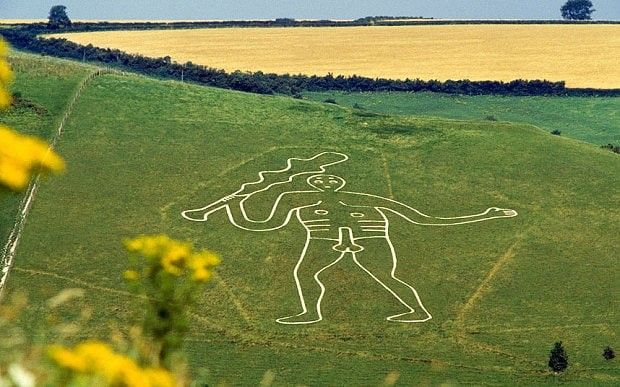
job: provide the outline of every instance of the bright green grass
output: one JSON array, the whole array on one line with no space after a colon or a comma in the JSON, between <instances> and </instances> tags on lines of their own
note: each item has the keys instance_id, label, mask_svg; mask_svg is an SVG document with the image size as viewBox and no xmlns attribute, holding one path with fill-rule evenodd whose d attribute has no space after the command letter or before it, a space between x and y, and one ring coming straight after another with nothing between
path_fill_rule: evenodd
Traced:
<instances>
[{"instance_id":1,"label":"bright green grass","mask_svg":"<svg viewBox=\"0 0 620 387\"><path fill-rule=\"evenodd\" d=\"M33 60L33 56L15 52L10 55L10 63L15 72L15 78L11 89L17 96L21 95L22 101L18 98L15 106L7 110L0 112L0 124L6 125L21 133L35 135L45 140L51 138L62 115L68 100L79 82L89 72L90 67L78 65L72 62L57 59ZM5 241L15 220L17 209L21 200L21 195L3 196L0 200L0 240Z\"/></svg>"},{"instance_id":2,"label":"bright green grass","mask_svg":"<svg viewBox=\"0 0 620 387\"><path fill-rule=\"evenodd\" d=\"M599 98L565 97L512 97L490 96L463 96L428 93L380 92L382 93L308 93L307 97L312 100L322 101L328 98L334 98L339 104L350 107L357 105L361 109L373 112L389 114L424 116L435 116L445 118L481 121L493 117L498 120L535 125L548 132L555 130L561 131L561 135L599 145L604 145L609 143L620 144L620 98L615 97Z\"/></svg>"},{"instance_id":3,"label":"bright green grass","mask_svg":"<svg viewBox=\"0 0 620 387\"><path fill-rule=\"evenodd\" d=\"M606 345L617 346L619 309L615 285L620 274L616 262L620 194L617 183L620 160L615 154L578 141L551 135L532 126L483 121L472 122L400 116L374 116L335 106L285 98L254 95L131 76L107 75L95 79L82 95L58 148L69 164L67 173L43 183L27 224L9 283L10 291L28 290L33 304L26 312L27 330L32 333L46 314L43 301L65 287L85 288L86 297L69 305L74 308L90 307L94 315L81 334L107 337L110 327L128 322L135 301L126 292L120 276L127 262L120 240L142 233L167 233L222 253L223 262L195 312L187 350L194 369L205 368L209 384L224 382L255 386L267 370L274 371L277 385L377 385L392 371L399 372L402 385L450 382L482 384L617 384L620 380L618 362L605 362L600 354ZM452 216L476 213L490 206L514 208L521 214L515 218L444 228L418 227L393 218L392 238L399 255L399 277L415 286L434 319L424 324L401 324L385 322L385 317L401 311L395 300L347 259L321 277L329 289L323 303L325 321L308 327L276 325L275 318L295 313L298 308L292 273L304 241L303 231L296 223L276 232L253 233L233 228L221 212L205 223L192 223L180 218L179 211L200 206L236 190L240 183L255 179L259 170L280 168L290 156L311 156L326 149L347 153L352 159L330 170L348 179L348 190L390 196L432 215ZM555 340L564 340L572 365L562 377L546 374L547 355Z\"/></svg>"}]
</instances>

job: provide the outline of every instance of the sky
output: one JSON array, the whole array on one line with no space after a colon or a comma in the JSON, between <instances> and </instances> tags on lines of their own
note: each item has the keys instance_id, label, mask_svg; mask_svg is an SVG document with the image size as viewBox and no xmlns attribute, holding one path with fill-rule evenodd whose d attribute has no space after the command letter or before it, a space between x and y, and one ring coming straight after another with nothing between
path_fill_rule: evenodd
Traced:
<instances>
[{"instance_id":1,"label":"sky","mask_svg":"<svg viewBox=\"0 0 620 387\"><path fill-rule=\"evenodd\" d=\"M281 17L287 17L301 19L352 19L367 16L419 16L441 18L470 19L560 19L559 9L567 0L175 0L0 0L0 19L45 19L52 5L61 4L66 6L70 19L97 19L102 20L125 19L170 19L193 20L231 19L271 19ZM597 11L593 15L594 20L620 20L620 0L592 0Z\"/></svg>"}]
</instances>

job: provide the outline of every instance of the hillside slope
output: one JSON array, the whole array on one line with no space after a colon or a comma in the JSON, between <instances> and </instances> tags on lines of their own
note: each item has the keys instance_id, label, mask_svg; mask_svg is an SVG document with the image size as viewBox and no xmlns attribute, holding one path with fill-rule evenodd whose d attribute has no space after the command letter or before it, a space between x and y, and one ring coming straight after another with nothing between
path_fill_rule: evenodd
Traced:
<instances>
[{"instance_id":1,"label":"hillside slope","mask_svg":"<svg viewBox=\"0 0 620 387\"><path fill-rule=\"evenodd\" d=\"M14 128L23 133L35 135L47 139L51 139L63 114L67 103L78 84L94 67L81 65L67 61L48 58L44 60L36 59L32 55L13 53L10 58L10 63L16 75L12 88L15 97L12 105L8 110L0 112L0 124ZM5 198L0 207L0 240L5 241L15 220L18 206L22 198L21 194Z\"/></svg>"},{"instance_id":2,"label":"hillside slope","mask_svg":"<svg viewBox=\"0 0 620 387\"><path fill-rule=\"evenodd\" d=\"M615 259L620 220L618 178L620 159L614 154L525 125L368 114L336 106L279 97L253 95L125 75L104 75L93 80L78 102L57 150L68 160L68 173L43 183L25 229L9 284L10 291L28 290L31 302L26 316L34 335L45 312L45 300L64 287L84 287L87 295L70 306L93 311L81 335L108 336L110 324L127 321L133 313L133 299L125 293L120 274L126 265L121 239L143 233L167 233L219 252L224 260L195 314L187 347L193 367L206 369L209 383L257 384L268 369L275 373L275 384L379 384L389 372L397 372L403 385L446 382L504 384L553 384L559 378L546 373L546 360L553 341L564 340L572 365L561 379L575 384L620 382L618 362L605 362L601 355L604 345L618 346L618 302L613 285L620 274ZM384 319L402 309L394 298L347 258L322 275L327 290L323 304L325 320L309 326L280 325L274 321L299 309L292 272L305 242L304 230L296 223L269 233L253 233L233 227L222 212L214 214L207 223L192 223L179 216L182 210L199 207L237 190L242 183L255 180L259 171L282 168L289 157L310 157L326 150L348 154L349 160L328 170L346 179L348 190L392 198L438 217L476 214L492 206L517 210L518 217L451 227L421 227L390 216L392 241L399 258L397 276L415 287L434 319L422 324L392 323ZM390 270L391 263L382 249L375 249L377 270ZM271 203L266 198L256 211L268 211ZM24 88L26 98L38 98Z\"/></svg>"},{"instance_id":3,"label":"hillside slope","mask_svg":"<svg viewBox=\"0 0 620 387\"><path fill-rule=\"evenodd\" d=\"M588 142L598 146L610 143L620 144L620 98L614 97L589 98L575 97L561 97L485 96L481 95L475 96L449 95L438 93L411 93L389 92L365 93L305 93L310 100L322 101L331 98L341 105L382 114L401 115L434 116L451 119L480 120L496 120L535 125L549 132L557 130L564 136Z\"/></svg>"}]
</instances>

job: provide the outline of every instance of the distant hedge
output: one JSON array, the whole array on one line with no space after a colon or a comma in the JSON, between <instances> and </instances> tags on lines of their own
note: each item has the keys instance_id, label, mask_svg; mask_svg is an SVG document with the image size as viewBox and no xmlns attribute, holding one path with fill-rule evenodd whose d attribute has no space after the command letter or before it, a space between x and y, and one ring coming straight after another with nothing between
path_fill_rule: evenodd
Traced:
<instances>
[{"instance_id":1,"label":"distant hedge","mask_svg":"<svg viewBox=\"0 0 620 387\"><path fill-rule=\"evenodd\" d=\"M512 25L573 24L620 24L620 21L580 21L558 20L444 20L414 16L371 16L352 20L339 21L329 20L299 20L288 18L280 18L272 20L246 20L212 21L146 22L73 22L71 26L63 31L68 32L81 32L119 30L179 29L222 28L245 27L249 28L290 27L340 27L363 26L400 26L439 25L466 25L470 24L481 25ZM28 29L37 29L42 33L48 32L45 23L26 24L22 23L16 23L12 26L22 26Z\"/></svg>"},{"instance_id":2,"label":"distant hedge","mask_svg":"<svg viewBox=\"0 0 620 387\"><path fill-rule=\"evenodd\" d=\"M564 82L554 82L539 80L516 80L509 82L489 81L451 80L443 82L435 80L426 81L418 79L395 80L357 76L321 76L268 74L261 72L228 72L189 62L182 64L173 62L169 56L161 58L151 58L140 55L130 54L117 49L100 48L89 45L85 46L62 39L52 38L48 39L37 36L49 32L43 23L3 29L0 32L15 48L53 56L103 63L112 67L129 70L152 76L179 79L204 85L262 94L272 94L276 93L294 95L304 91L336 91L359 92L392 91L423 92L422 91L469 95L499 95L522 96L545 95L596 96L620 96L620 89L582 89L566 88ZM106 28L107 23L75 23L69 31L86 31ZM292 19L277 19L268 23L290 24ZM267 23L267 21L251 21L242 23ZM234 24L239 22L215 22ZM176 25L182 23L170 23ZM145 25L150 23L139 23Z\"/></svg>"}]
</instances>

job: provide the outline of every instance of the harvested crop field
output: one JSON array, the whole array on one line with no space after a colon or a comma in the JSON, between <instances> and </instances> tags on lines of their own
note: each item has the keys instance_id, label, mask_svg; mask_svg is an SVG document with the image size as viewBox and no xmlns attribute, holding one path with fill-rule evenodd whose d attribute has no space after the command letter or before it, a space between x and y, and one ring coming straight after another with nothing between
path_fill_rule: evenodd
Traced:
<instances>
[{"instance_id":1,"label":"harvested crop field","mask_svg":"<svg viewBox=\"0 0 620 387\"><path fill-rule=\"evenodd\" d=\"M397 78L495 80L532 79L563 80L571 87L620 88L620 69L616 63L620 53L620 25L443 25L431 26L325 27L321 28L238 28L99 32L56 35L79 43L119 49L152 57L170 56L178 62L190 61L230 71L238 70L283 73L362 75L373 77Z\"/></svg>"}]
</instances>

